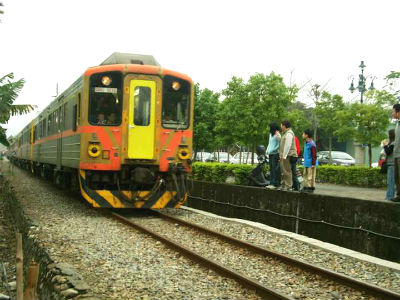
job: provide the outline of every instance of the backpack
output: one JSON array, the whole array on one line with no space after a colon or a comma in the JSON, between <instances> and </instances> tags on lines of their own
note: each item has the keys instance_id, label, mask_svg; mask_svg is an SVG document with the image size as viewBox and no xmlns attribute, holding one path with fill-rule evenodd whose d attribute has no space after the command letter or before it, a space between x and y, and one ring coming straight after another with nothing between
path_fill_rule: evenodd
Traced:
<instances>
[{"instance_id":1,"label":"backpack","mask_svg":"<svg viewBox=\"0 0 400 300\"><path fill-rule=\"evenodd\" d=\"M296 148L297 155L299 158L300 154L300 146L299 141L297 137L298 136L294 136Z\"/></svg>"}]
</instances>

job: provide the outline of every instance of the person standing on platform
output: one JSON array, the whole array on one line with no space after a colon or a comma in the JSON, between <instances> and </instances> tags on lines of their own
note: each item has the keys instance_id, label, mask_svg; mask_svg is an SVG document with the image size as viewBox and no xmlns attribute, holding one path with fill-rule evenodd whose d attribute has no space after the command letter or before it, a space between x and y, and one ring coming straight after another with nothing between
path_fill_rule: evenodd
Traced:
<instances>
[{"instance_id":1,"label":"person standing on platform","mask_svg":"<svg viewBox=\"0 0 400 300\"><path fill-rule=\"evenodd\" d=\"M279 149L280 163L282 175L281 188L283 190L292 190L293 181L292 178L292 169L294 164L294 170L297 160L297 154L294 136L294 134L291 128L291 123L287 120L282 120L281 125L282 135Z\"/></svg>"},{"instance_id":2,"label":"person standing on platform","mask_svg":"<svg viewBox=\"0 0 400 300\"><path fill-rule=\"evenodd\" d=\"M303 179L304 179L302 192L308 192L313 193L315 189L316 168L317 162L316 147L315 143L312 138L313 134L312 130L307 129L303 132L302 136L305 141L303 157L304 157L304 162Z\"/></svg>"},{"instance_id":3,"label":"person standing on platform","mask_svg":"<svg viewBox=\"0 0 400 300\"><path fill-rule=\"evenodd\" d=\"M396 189L396 196L391 199L390 200L390 201L395 202L400 202L400 127L399 123L400 115L400 103L398 103L393 105L392 114L393 118L396 119L395 137L395 141L393 153L394 163L394 174Z\"/></svg>"},{"instance_id":4,"label":"person standing on platform","mask_svg":"<svg viewBox=\"0 0 400 300\"><path fill-rule=\"evenodd\" d=\"M293 184L292 186L293 190L298 191L300 190L300 183L298 179L297 172L297 168L296 163L297 165L298 159L295 164L291 164L292 172L292 180ZM297 158L297 160L300 156L301 151L300 150L300 146L299 139L296 137L298 136L294 136L296 148Z\"/></svg>"},{"instance_id":5,"label":"person standing on platform","mask_svg":"<svg viewBox=\"0 0 400 300\"><path fill-rule=\"evenodd\" d=\"M394 160L393 153L395 142L395 131L394 129L390 129L388 133L389 141L388 143L385 139L382 142L383 148L386 156L387 176L387 185L386 200L390 200L394 197L395 193L394 169Z\"/></svg>"},{"instance_id":6,"label":"person standing on platform","mask_svg":"<svg viewBox=\"0 0 400 300\"><path fill-rule=\"evenodd\" d=\"M279 131L279 125L274 122L269 125L270 129L269 141L266 153L269 159L270 180L270 184L266 188L275 189L281 186L281 175L279 159L279 145L281 138Z\"/></svg>"}]
</instances>

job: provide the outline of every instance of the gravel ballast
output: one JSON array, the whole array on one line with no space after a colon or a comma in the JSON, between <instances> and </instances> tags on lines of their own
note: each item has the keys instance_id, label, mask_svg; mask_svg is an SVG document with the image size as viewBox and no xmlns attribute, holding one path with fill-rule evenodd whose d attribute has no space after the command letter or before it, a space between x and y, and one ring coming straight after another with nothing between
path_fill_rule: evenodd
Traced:
<instances>
[{"instance_id":1,"label":"gravel ballast","mask_svg":"<svg viewBox=\"0 0 400 300\"><path fill-rule=\"evenodd\" d=\"M38 240L43 248L46 249L55 264L66 263L72 266L77 270L89 287L88 292L106 299L178 299L236 299L260 299L253 291L245 289L235 281L220 276L214 272L200 266L146 235L130 228L89 208L75 196L69 196L49 183L37 178L32 177L25 171L15 168L13 174L7 177L14 189L16 195L29 219L35 224L30 233L31 238Z\"/></svg>"},{"instance_id":2,"label":"gravel ballast","mask_svg":"<svg viewBox=\"0 0 400 300\"><path fill-rule=\"evenodd\" d=\"M357 259L320 248L290 237L284 236L255 227L223 218L217 218L203 214L197 213L190 210L180 209L182 210L171 210L165 211L169 214L236 238L281 253L288 255L306 262L320 266L375 285L400 293L400 271Z\"/></svg>"},{"instance_id":3,"label":"gravel ballast","mask_svg":"<svg viewBox=\"0 0 400 300\"><path fill-rule=\"evenodd\" d=\"M51 184L41 179L33 177L27 172L14 167L13 174L6 176L13 187L16 195L26 214L34 225L30 232L31 237L39 241L41 246L47 251L55 264L66 263L74 267L89 287L88 293L111 299L260 299L255 293L244 288L233 280L225 278L200 266L148 236L132 229L90 208L75 195L70 195L57 189ZM400 293L400 275L398 271L331 252L294 239L245 224L213 217L182 209L165 211L170 214L234 237L275 251L290 255L294 257ZM328 285L322 299L351 299L342 291ZM234 263L234 257L221 258L222 253L210 253L211 257ZM302 291L291 294L298 299L309 299L307 293ZM196 244L197 250L206 253L209 249L207 243ZM248 270L249 274L263 265L258 266L255 262ZM268 285L268 278L258 278L264 283ZM182 232L178 225L175 232ZM183 240L184 245L192 242ZM302 278L306 283L309 278ZM11 263L9 269L12 277ZM294 281L298 279L287 279Z\"/></svg>"}]
</instances>

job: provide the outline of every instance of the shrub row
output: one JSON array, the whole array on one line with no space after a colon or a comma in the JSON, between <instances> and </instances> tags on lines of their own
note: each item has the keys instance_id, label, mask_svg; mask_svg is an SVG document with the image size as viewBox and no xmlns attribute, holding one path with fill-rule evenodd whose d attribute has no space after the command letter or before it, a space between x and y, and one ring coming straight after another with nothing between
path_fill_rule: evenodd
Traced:
<instances>
[{"instance_id":1,"label":"shrub row","mask_svg":"<svg viewBox=\"0 0 400 300\"><path fill-rule=\"evenodd\" d=\"M347 167L343 166L332 166L325 165L317 167L317 182L349 185L353 186L370 187L380 188L381 187L386 187L386 175L380 174L379 168L370 168L362 166ZM216 163L201 163L197 162L193 164L193 179L201 181L207 181L217 183L221 183L230 182L239 185L248 185L248 177L254 166L248 165L239 165ZM268 166L266 166L266 171L268 170Z\"/></svg>"}]
</instances>

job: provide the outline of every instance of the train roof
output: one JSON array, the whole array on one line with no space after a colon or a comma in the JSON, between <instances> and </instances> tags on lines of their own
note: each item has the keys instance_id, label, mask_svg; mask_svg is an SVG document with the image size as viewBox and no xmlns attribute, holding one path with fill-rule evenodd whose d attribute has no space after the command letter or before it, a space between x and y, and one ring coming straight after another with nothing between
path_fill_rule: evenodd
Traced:
<instances>
[{"instance_id":1,"label":"train roof","mask_svg":"<svg viewBox=\"0 0 400 300\"><path fill-rule=\"evenodd\" d=\"M155 59L152 55L132 54L128 53L122 53L116 52L111 55L104 61L99 65L103 65L125 64L130 64L149 65L153 66L162 67L161 66Z\"/></svg>"}]
</instances>

